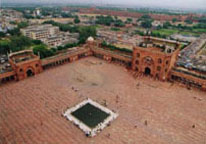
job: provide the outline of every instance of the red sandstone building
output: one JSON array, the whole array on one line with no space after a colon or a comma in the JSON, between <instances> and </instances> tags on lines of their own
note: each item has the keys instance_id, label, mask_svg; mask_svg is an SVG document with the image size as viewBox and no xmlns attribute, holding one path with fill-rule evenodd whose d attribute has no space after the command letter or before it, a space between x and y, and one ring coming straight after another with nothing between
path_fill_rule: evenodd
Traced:
<instances>
[{"instance_id":1,"label":"red sandstone building","mask_svg":"<svg viewBox=\"0 0 206 144\"><path fill-rule=\"evenodd\" d=\"M148 37L144 37L142 43L140 44L141 46L134 47L133 52L132 69L137 72L137 73L142 74L150 75L158 79L163 80L168 80L169 78L169 73L174 66L175 63L179 52L179 44L168 40L164 40L156 38Z\"/></svg>"},{"instance_id":2,"label":"red sandstone building","mask_svg":"<svg viewBox=\"0 0 206 144\"><path fill-rule=\"evenodd\" d=\"M17 80L21 80L33 75L35 75L42 72L42 67L40 58L38 56L34 55L32 51L30 50L27 50L23 51L10 54L9 57L9 61L11 65L13 70L15 73L14 78Z\"/></svg>"},{"instance_id":3,"label":"red sandstone building","mask_svg":"<svg viewBox=\"0 0 206 144\"><path fill-rule=\"evenodd\" d=\"M137 12L120 11L108 10L104 9L92 8L70 8L66 7L62 9L64 10L62 11L66 11L74 9L78 9L80 13L87 14L91 14L108 15L117 16L126 17L139 18L145 14ZM194 18L196 17L200 17L200 15L193 15L189 14L185 15L173 15L161 14L157 14L149 13L150 17L156 20L163 21L172 21L174 18L180 21L184 21L188 18L189 18L194 21L195 21Z\"/></svg>"},{"instance_id":4,"label":"red sandstone building","mask_svg":"<svg viewBox=\"0 0 206 144\"><path fill-rule=\"evenodd\" d=\"M6 81L10 79L21 80L30 76L35 75L51 67L63 64L72 62L84 57L93 56L103 59L111 63L118 63L132 69L135 77L136 76L144 74L163 81L165 80L182 82L187 85L196 87L203 90L206 90L206 80L199 77L195 77L194 75L189 75L186 73L175 70L175 65L179 51L179 43L172 41L166 40L150 37L144 37L142 43L134 48L132 53L127 53L120 51L112 51L106 48L101 47L98 42L94 42L93 38L89 38L86 44L82 47L78 47L70 49L52 57L46 58L40 61L39 57L33 54L32 51L28 50L10 54L9 57L9 62L12 67L12 71L8 71L0 74L0 81Z\"/></svg>"}]
</instances>

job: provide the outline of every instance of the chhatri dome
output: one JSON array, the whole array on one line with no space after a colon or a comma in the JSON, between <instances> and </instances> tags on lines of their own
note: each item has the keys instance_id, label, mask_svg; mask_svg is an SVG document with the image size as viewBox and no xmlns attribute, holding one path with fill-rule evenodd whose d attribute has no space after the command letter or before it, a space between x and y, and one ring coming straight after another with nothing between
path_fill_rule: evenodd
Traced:
<instances>
[{"instance_id":1,"label":"chhatri dome","mask_svg":"<svg viewBox=\"0 0 206 144\"><path fill-rule=\"evenodd\" d=\"M87 41L92 42L94 41L94 38L90 36L87 40Z\"/></svg>"}]
</instances>

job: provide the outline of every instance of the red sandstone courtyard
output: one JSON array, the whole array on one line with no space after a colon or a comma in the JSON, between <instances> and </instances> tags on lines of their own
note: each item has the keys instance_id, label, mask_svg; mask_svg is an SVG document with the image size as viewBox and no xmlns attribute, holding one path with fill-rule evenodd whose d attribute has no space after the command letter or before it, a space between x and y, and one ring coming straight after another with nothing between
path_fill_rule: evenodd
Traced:
<instances>
[{"instance_id":1,"label":"red sandstone courtyard","mask_svg":"<svg viewBox=\"0 0 206 144\"><path fill-rule=\"evenodd\" d=\"M124 67L106 62L92 57L84 59L47 70L40 74L22 81L9 83L0 86L0 144L206 144L206 93L198 90L188 90L175 84L164 82L155 81L148 78L142 78L134 79L130 73ZM119 114L118 118L113 121L109 127L107 127L95 137L91 138L86 137L82 131L64 117L62 115L68 108L73 106L86 99L89 98L101 104L106 104L108 109L113 110Z\"/></svg>"}]
</instances>

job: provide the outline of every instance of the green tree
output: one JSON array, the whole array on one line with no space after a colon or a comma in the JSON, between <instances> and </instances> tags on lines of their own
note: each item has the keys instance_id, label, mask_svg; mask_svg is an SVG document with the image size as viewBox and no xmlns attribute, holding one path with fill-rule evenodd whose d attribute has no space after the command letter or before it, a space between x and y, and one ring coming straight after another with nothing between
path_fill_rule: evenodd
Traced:
<instances>
[{"instance_id":1,"label":"green tree","mask_svg":"<svg viewBox=\"0 0 206 144\"><path fill-rule=\"evenodd\" d=\"M25 21L23 22L18 23L18 27L19 29L27 27L29 25L28 22Z\"/></svg>"},{"instance_id":2,"label":"green tree","mask_svg":"<svg viewBox=\"0 0 206 144\"><path fill-rule=\"evenodd\" d=\"M201 23L206 24L206 16L201 16L203 17L198 18L198 22Z\"/></svg>"},{"instance_id":3,"label":"green tree","mask_svg":"<svg viewBox=\"0 0 206 144\"><path fill-rule=\"evenodd\" d=\"M40 54L40 57L41 59L52 56L56 54L56 51L53 49L48 49L46 45L42 44L40 45L38 45L33 48L34 55L35 53L36 55Z\"/></svg>"},{"instance_id":4,"label":"green tree","mask_svg":"<svg viewBox=\"0 0 206 144\"><path fill-rule=\"evenodd\" d=\"M61 13L61 16L64 18L73 18L73 15L70 13Z\"/></svg>"},{"instance_id":5,"label":"green tree","mask_svg":"<svg viewBox=\"0 0 206 144\"><path fill-rule=\"evenodd\" d=\"M114 27L112 27L111 30L114 31L120 31L120 28Z\"/></svg>"},{"instance_id":6,"label":"green tree","mask_svg":"<svg viewBox=\"0 0 206 144\"><path fill-rule=\"evenodd\" d=\"M133 19L131 18L127 18L126 22L124 22L129 24L132 23Z\"/></svg>"},{"instance_id":7,"label":"green tree","mask_svg":"<svg viewBox=\"0 0 206 144\"><path fill-rule=\"evenodd\" d=\"M11 21L8 23L16 25L18 23L15 21Z\"/></svg>"},{"instance_id":8,"label":"green tree","mask_svg":"<svg viewBox=\"0 0 206 144\"><path fill-rule=\"evenodd\" d=\"M192 24L194 22L190 19L186 19L185 22L186 23L188 24Z\"/></svg>"},{"instance_id":9,"label":"green tree","mask_svg":"<svg viewBox=\"0 0 206 144\"><path fill-rule=\"evenodd\" d=\"M117 21L116 19L114 25L117 27L124 27L125 25L122 20L118 19Z\"/></svg>"},{"instance_id":10,"label":"green tree","mask_svg":"<svg viewBox=\"0 0 206 144\"><path fill-rule=\"evenodd\" d=\"M167 21L163 24L163 28L167 29L168 28L171 26L172 26L170 22L168 21Z\"/></svg>"},{"instance_id":11,"label":"green tree","mask_svg":"<svg viewBox=\"0 0 206 144\"><path fill-rule=\"evenodd\" d=\"M183 25L182 27L182 24L178 24L177 28L180 29L182 29Z\"/></svg>"},{"instance_id":12,"label":"green tree","mask_svg":"<svg viewBox=\"0 0 206 144\"><path fill-rule=\"evenodd\" d=\"M145 20L141 22L141 26L144 28L151 28L152 26L152 21L150 20Z\"/></svg>"},{"instance_id":13,"label":"green tree","mask_svg":"<svg viewBox=\"0 0 206 144\"><path fill-rule=\"evenodd\" d=\"M144 15L142 15L140 19L151 19L151 16L150 16L146 14Z\"/></svg>"},{"instance_id":14,"label":"green tree","mask_svg":"<svg viewBox=\"0 0 206 144\"><path fill-rule=\"evenodd\" d=\"M3 37L7 36L6 35L4 32L0 32L0 38Z\"/></svg>"},{"instance_id":15,"label":"green tree","mask_svg":"<svg viewBox=\"0 0 206 144\"><path fill-rule=\"evenodd\" d=\"M8 40L1 40L0 43L0 54L7 54L10 50L10 41Z\"/></svg>"},{"instance_id":16,"label":"green tree","mask_svg":"<svg viewBox=\"0 0 206 144\"><path fill-rule=\"evenodd\" d=\"M77 17L75 17L74 22L75 23L77 24L80 23L80 19Z\"/></svg>"},{"instance_id":17,"label":"green tree","mask_svg":"<svg viewBox=\"0 0 206 144\"><path fill-rule=\"evenodd\" d=\"M113 17L109 16L104 16L100 15L102 16L96 16L96 23L99 24L109 26L116 20L118 19L115 19L114 21Z\"/></svg>"},{"instance_id":18,"label":"green tree","mask_svg":"<svg viewBox=\"0 0 206 144\"><path fill-rule=\"evenodd\" d=\"M20 35L21 35L20 29L19 28L15 28L11 30L9 30L6 32L13 36L17 35L15 36Z\"/></svg>"},{"instance_id":19,"label":"green tree","mask_svg":"<svg viewBox=\"0 0 206 144\"><path fill-rule=\"evenodd\" d=\"M32 45L32 40L30 38L23 36L13 36L11 37L10 50L12 50L12 52L20 51L23 50Z\"/></svg>"},{"instance_id":20,"label":"green tree","mask_svg":"<svg viewBox=\"0 0 206 144\"><path fill-rule=\"evenodd\" d=\"M41 40L32 40L32 43L36 45L38 45L43 44Z\"/></svg>"},{"instance_id":21,"label":"green tree","mask_svg":"<svg viewBox=\"0 0 206 144\"><path fill-rule=\"evenodd\" d=\"M79 38L79 43L85 43L88 37L93 36L91 37L96 37L96 28L93 26L83 26L85 27L80 27L79 30L80 37Z\"/></svg>"},{"instance_id":22,"label":"green tree","mask_svg":"<svg viewBox=\"0 0 206 144\"><path fill-rule=\"evenodd\" d=\"M177 18L173 18L172 21L173 23L177 22Z\"/></svg>"}]
</instances>

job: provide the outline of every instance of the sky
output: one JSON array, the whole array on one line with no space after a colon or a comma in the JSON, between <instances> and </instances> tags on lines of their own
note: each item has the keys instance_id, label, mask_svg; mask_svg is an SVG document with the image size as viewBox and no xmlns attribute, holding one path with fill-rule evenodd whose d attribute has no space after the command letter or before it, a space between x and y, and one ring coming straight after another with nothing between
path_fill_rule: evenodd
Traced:
<instances>
[{"instance_id":1,"label":"sky","mask_svg":"<svg viewBox=\"0 0 206 144\"><path fill-rule=\"evenodd\" d=\"M38 3L44 2L42 3L69 3L88 4L106 4L125 5L131 6L152 7L175 8L194 9L206 9L206 0L0 0L0 1L8 3L17 3L21 2L25 3L29 3L33 2Z\"/></svg>"}]
</instances>

